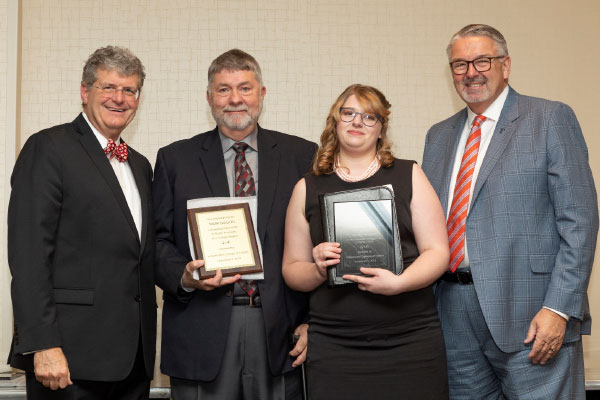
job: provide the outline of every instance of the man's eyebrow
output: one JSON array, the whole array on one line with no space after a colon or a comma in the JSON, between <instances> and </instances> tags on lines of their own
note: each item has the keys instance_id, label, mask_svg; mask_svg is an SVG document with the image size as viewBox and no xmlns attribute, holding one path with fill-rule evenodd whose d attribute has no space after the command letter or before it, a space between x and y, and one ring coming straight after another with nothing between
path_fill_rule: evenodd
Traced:
<instances>
[{"instance_id":1,"label":"man's eyebrow","mask_svg":"<svg viewBox=\"0 0 600 400\"><path fill-rule=\"evenodd\" d=\"M485 52L485 54L478 55L473 58L474 59L469 60L462 58L453 59L451 62L458 61L473 61L480 58L491 58L496 57Z\"/></svg>"}]
</instances>

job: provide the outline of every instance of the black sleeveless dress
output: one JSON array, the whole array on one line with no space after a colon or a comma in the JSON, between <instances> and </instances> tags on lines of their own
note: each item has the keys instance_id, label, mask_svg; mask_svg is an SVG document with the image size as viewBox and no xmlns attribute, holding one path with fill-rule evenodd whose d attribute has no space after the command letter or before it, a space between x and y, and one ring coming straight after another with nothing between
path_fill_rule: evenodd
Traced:
<instances>
[{"instance_id":1,"label":"black sleeveless dress","mask_svg":"<svg viewBox=\"0 0 600 400\"><path fill-rule=\"evenodd\" d=\"M307 369L307 378L310 400L331 399L448 399L448 389L445 350L440 324L434 302L434 294L431 287L392 296L377 295L359 290L355 284L332 288L325 283L311 293L310 300ZM312 242L315 246L323 241L318 194L346 190L392 184L394 192L405 269L419 256L413 232L410 208L412 193L412 169L414 161L396 159L392 167L379 169L376 174L363 181L350 183L342 180L335 174L315 176L311 174L306 177L306 200L305 211L309 223Z\"/></svg>"}]
</instances>

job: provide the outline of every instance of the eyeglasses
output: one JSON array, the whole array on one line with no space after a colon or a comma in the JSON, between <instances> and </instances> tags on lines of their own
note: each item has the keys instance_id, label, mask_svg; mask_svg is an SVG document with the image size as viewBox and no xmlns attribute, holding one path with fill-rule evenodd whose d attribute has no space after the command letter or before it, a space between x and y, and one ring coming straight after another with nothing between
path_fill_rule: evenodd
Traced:
<instances>
[{"instance_id":1,"label":"eyeglasses","mask_svg":"<svg viewBox=\"0 0 600 400\"><path fill-rule=\"evenodd\" d=\"M507 56L496 56L494 57L482 57L475 59L471 61L460 60L454 61L449 63L454 74L461 75L467 73L470 64L472 64L477 72L485 72L491 70L491 64L494 59L501 59Z\"/></svg>"},{"instance_id":2,"label":"eyeglasses","mask_svg":"<svg viewBox=\"0 0 600 400\"><path fill-rule=\"evenodd\" d=\"M129 98L133 98L137 100L139 98L140 90L129 87L125 87L119 88L113 85L107 85L97 86L95 85L93 86L100 90L102 94L108 97L111 97L120 90L124 96Z\"/></svg>"},{"instance_id":3,"label":"eyeglasses","mask_svg":"<svg viewBox=\"0 0 600 400\"><path fill-rule=\"evenodd\" d=\"M380 119L383 123L383 119L379 115L372 113L363 112L363 113L358 112L351 108L340 108L340 117L343 122L349 123L354 121L356 115L360 115L362 123L366 126L370 127L375 126Z\"/></svg>"}]
</instances>

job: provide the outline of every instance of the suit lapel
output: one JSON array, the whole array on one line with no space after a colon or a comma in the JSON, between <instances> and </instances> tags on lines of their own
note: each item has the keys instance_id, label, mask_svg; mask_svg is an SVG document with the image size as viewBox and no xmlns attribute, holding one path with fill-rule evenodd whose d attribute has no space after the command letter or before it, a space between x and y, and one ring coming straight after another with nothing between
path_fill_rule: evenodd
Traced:
<instances>
[{"instance_id":1,"label":"suit lapel","mask_svg":"<svg viewBox=\"0 0 600 400\"><path fill-rule=\"evenodd\" d=\"M80 141L84 149L97 168L109 187L123 213L126 220L132 229L137 241L139 241L139 236L132 216L128 205L119 183L107 157L93 133L91 129L81 114L73 121L73 125L78 133L81 135Z\"/></svg>"},{"instance_id":2,"label":"suit lapel","mask_svg":"<svg viewBox=\"0 0 600 400\"><path fill-rule=\"evenodd\" d=\"M504 151L510 141L516 130L516 126L513 122L519 117L518 108L518 99L519 95L510 87L509 92L504 105L483 161L481 165L479 173L476 180L473 194L471 204L475 202L480 191L491 172L497 163L502 157Z\"/></svg>"},{"instance_id":3,"label":"suit lapel","mask_svg":"<svg viewBox=\"0 0 600 400\"><path fill-rule=\"evenodd\" d=\"M272 207L280 165L280 154L277 147L277 143L276 139L272 133L262 129L259 125L258 130L258 171L259 182L258 189L258 225L257 229L261 240L264 244L264 240L268 218Z\"/></svg>"},{"instance_id":4,"label":"suit lapel","mask_svg":"<svg viewBox=\"0 0 600 400\"><path fill-rule=\"evenodd\" d=\"M448 135L449 139L446 144L445 152L448 156L442 158L445 164L442 167L442 171L448 171L444 178L444 180L440 194L440 199L445 215L447 212L449 198L452 194L449 193L449 189L452 177L457 149L465 122L467 119L467 113L466 108L454 116L449 127L451 131Z\"/></svg>"},{"instance_id":5,"label":"suit lapel","mask_svg":"<svg viewBox=\"0 0 600 400\"><path fill-rule=\"evenodd\" d=\"M200 145L200 161L202 165L207 182L214 197L230 197L229 188L223 154L223 150L217 127L215 128Z\"/></svg>"}]
</instances>

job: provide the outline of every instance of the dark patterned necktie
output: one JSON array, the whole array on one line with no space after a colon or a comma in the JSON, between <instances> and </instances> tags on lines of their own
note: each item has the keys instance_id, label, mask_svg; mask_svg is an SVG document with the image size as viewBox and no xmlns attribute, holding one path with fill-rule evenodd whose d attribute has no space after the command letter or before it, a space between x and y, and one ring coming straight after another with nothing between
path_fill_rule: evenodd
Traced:
<instances>
[{"instance_id":1,"label":"dark patterned necktie","mask_svg":"<svg viewBox=\"0 0 600 400\"><path fill-rule=\"evenodd\" d=\"M245 152L249 146L245 143L241 142L235 142L232 146L236 153L234 164L235 174L235 197L244 197L256 195L256 189L252 171L246 160ZM257 286L255 281L240 280L238 283L243 290L251 297L257 292Z\"/></svg>"},{"instance_id":2,"label":"dark patterned necktie","mask_svg":"<svg viewBox=\"0 0 600 400\"><path fill-rule=\"evenodd\" d=\"M235 172L235 196L238 197L254 196L256 193L255 183L251 169L246 160L245 152L248 148L248 144L241 142L235 142L232 146L236 153L234 164Z\"/></svg>"}]
</instances>

